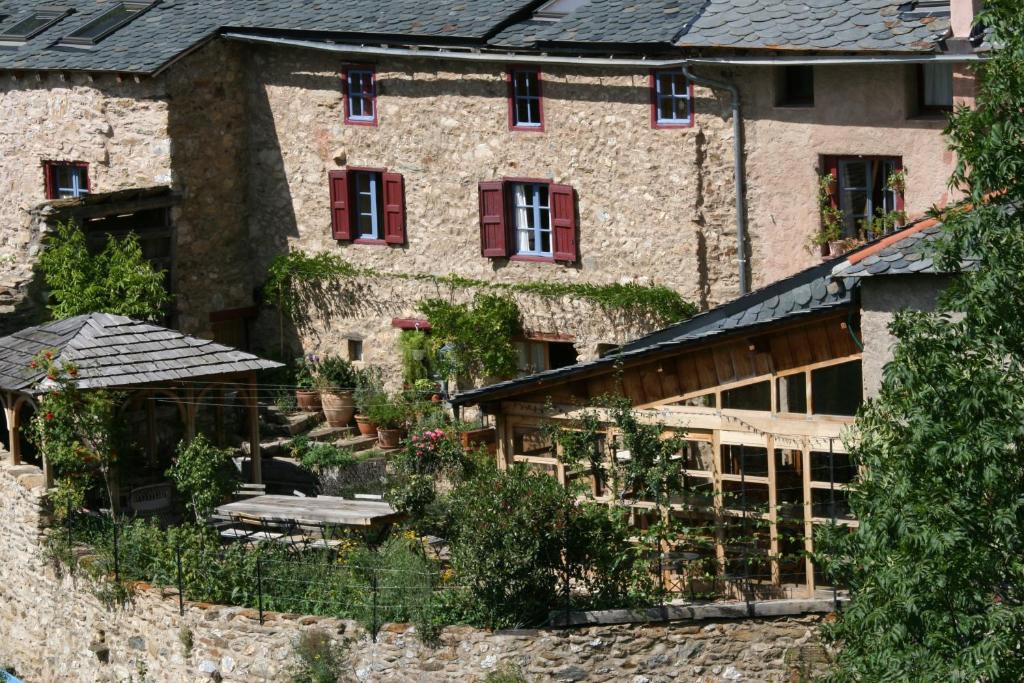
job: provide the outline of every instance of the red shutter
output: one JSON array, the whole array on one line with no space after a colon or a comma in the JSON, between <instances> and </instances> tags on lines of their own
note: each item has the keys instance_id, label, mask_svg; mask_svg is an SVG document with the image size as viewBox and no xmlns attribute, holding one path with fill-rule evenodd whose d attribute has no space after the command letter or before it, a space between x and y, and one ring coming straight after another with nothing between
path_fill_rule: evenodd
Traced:
<instances>
[{"instance_id":1,"label":"red shutter","mask_svg":"<svg viewBox=\"0 0 1024 683\"><path fill-rule=\"evenodd\" d=\"M573 188L569 186L552 184L549 190L553 239L553 256L556 261L574 263L577 259L577 226Z\"/></svg>"},{"instance_id":2,"label":"red shutter","mask_svg":"<svg viewBox=\"0 0 1024 683\"><path fill-rule=\"evenodd\" d=\"M384 223L384 238L387 243L400 245L406 242L405 221L404 190L403 175L396 173L382 173L384 209L383 213Z\"/></svg>"},{"instance_id":3,"label":"red shutter","mask_svg":"<svg viewBox=\"0 0 1024 683\"><path fill-rule=\"evenodd\" d=\"M347 171L342 170L329 171L329 178L331 213L331 224L333 238L339 240L352 240L351 217L349 206L349 193Z\"/></svg>"},{"instance_id":4,"label":"red shutter","mask_svg":"<svg viewBox=\"0 0 1024 683\"><path fill-rule=\"evenodd\" d=\"M480 222L481 232L481 249L483 256L491 258L500 258L509 256L505 195L503 181L487 181L479 183Z\"/></svg>"}]
</instances>

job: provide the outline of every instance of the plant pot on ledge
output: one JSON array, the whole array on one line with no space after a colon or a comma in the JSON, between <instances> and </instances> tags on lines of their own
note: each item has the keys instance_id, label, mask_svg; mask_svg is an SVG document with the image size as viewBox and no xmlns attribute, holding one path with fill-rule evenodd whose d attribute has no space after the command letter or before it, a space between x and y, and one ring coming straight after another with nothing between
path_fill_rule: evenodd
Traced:
<instances>
[{"instance_id":1,"label":"plant pot on ledge","mask_svg":"<svg viewBox=\"0 0 1024 683\"><path fill-rule=\"evenodd\" d=\"M317 413L321 411L322 407L321 395L320 392L314 389L296 389L296 401L301 411L312 413Z\"/></svg>"},{"instance_id":2,"label":"plant pot on ledge","mask_svg":"<svg viewBox=\"0 0 1024 683\"><path fill-rule=\"evenodd\" d=\"M400 444L402 430L397 428L391 429L378 428L378 447L386 449L391 449L398 448Z\"/></svg>"},{"instance_id":3,"label":"plant pot on ledge","mask_svg":"<svg viewBox=\"0 0 1024 683\"><path fill-rule=\"evenodd\" d=\"M334 428L347 427L352 421L355 411L352 391L322 391L320 396L324 413L329 426Z\"/></svg>"},{"instance_id":4,"label":"plant pot on ledge","mask_svg":"<svg viewBox=\"0 0 1024 683\"><path fill-rule=\"evenodd\" d=\"M365 437L376 436L378 435L378 429L376 424L367 416L356 414L355 419L360 435Z\"/></svg>"}]
</instances>

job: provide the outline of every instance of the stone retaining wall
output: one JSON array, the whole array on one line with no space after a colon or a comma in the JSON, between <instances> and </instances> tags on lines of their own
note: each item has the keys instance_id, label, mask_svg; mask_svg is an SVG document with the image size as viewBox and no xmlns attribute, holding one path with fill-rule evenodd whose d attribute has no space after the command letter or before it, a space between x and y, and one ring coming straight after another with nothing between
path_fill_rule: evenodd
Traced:
<instances>
[{"instance_id":1,"label":"stone retaining wall","mask_svg":"<svg viewBox=\"0 0 1024 683\"><path fill-rule=\"evenodd\" d=\"M294 660L293 645L303 630L324 630L347 652L346 681L478 681L505 662L517 663L532 681L629 681L633 682L802 681L801 673L823 658L815 637L816 615L746 620L727 620L645 625L592 626L573 630L492 632L465 627L446 628L437 647L421 644L411 626L386 624L375 644L361 626L350 621L269 613L261 626L256 610L186 602L184 616L179 615L176 593L139 584L130 604L123 608L105 608L85 580L58 576L46 560L40 543L42 476L35 467L2 465L0 474L0 665L12 665L27 683L70 682L171 682L220 680L253 683L286 680Z\"/></svg>"}]
</instances>

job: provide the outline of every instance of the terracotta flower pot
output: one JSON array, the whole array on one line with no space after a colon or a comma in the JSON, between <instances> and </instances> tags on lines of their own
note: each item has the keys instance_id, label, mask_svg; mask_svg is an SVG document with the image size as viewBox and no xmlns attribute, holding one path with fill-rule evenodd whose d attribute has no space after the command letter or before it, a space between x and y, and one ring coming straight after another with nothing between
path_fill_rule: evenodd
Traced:
<instances>
[{"instance_id":1,"label":"terracotta flower pot","mask_svg":"<svg viewBox=\"0 0 1024 683\"><path fill-rule=\"evenodd\" d=\"M368 417L360 415L356 415L355 420L359 431L362 436L377 436L378 432L377 425L371 421Z\"/></svg>"},{"instance_id":2,"label":"terracotta flower pot","mask_svg":"<svg viewBox=\"0 0 1024 683\"><path fill-rule=\"evenodd\" d=\"M321 395L322 406L328 425L335 428L348 426L352 420L355 412L353 398L353 392L347 391L332 392L324 391Z\"/></svg>"},{"instance_id":3,"label":"terracotta flower pot","mask_svg":"<svg viewBox=\"0 0 1024 683\"><path fill-rule=\"evenodd\" d=\"M320 412L322 408L322 404L320 392L316 390L310 390L300 389L296 391L296 401L301 411L315 413Z\"/></svg>"},{"instance_id":4,"label":"terracotta flower pot","mask_svg":"<svg viewBox=\"0 0 1024 683\"><path fill-rule=\"evenodd\" d=\"M386 429L378 428L378 445L382 448L398 448L400 444L401 434L401 429Z\"/></svg>"}]
</instances>

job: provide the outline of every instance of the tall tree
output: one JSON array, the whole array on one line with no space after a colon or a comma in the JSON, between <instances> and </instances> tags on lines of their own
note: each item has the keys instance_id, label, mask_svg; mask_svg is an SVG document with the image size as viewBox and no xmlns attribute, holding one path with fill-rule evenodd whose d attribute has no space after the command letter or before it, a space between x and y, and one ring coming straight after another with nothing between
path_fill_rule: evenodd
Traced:
<instances>
[{"instance_id":1,"label":"tall tree","mask_svg":"<svg viewBox=\"0 0 1024 683\"><path fill-rule=\"evenodd\" d=\"M819 538L820 557L828 571L851 588L851 603L824 632L841 647L831 681L1019 682L1024 679L1024 325L1024 219L1016 207L1024 206L1024 11L1019 0L990 0L980 18L996 48L990 61L977 69L979 91L975 109L958 109L946 130L960 163L950 183L967 193L975 206L952 210L945 219L947 234L936 257L952 273L967 259L974 263L943 296L937 313L904 312L896 316L891 328L899 341L893 361L887 366L879 398L867 403L858 418L854 455L864 472L851 494L851 505L861 524L854 533L826 528Z\"/></svg>"},{"instance_id":2,"label":"tall tree","mask_svg":"<svg viewBox=\"0 0 1024 683\"><path fill-rule=\"evenodd\" d=\"M40 265L52 299L49 309L56 320L93 312L103 312L147 320L155 320L161 317L163 309L169 298L164 287L164 274L155 270L144 258L137 236L133 233L121 239L110 238L98 254L91 254L87 248L86 237L80 228L73 223L58 225L57 233L51 237L40 258Z\"/></svg>"}]
</instances>

